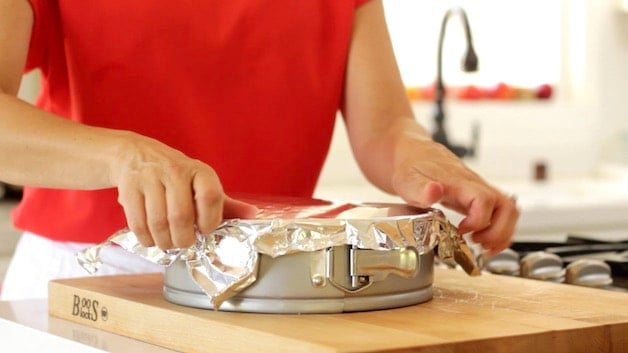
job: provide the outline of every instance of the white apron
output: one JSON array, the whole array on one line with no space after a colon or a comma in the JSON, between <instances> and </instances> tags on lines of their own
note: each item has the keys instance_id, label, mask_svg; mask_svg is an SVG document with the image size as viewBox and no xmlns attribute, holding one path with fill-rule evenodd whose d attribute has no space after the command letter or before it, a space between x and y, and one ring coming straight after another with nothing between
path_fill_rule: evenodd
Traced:
<instances>
[{"instance_id":1,"label":"white apron","mask_svg":"<svg viewBox=\"0 0 628 353\"><path fill-rule=\"evenodd\" d=\"M25 231L21 236L4 279L0 294L0 300L13 300L47 298L48 294L48 282L53 279L91 276L78 263L76 259L76 252L94 244L55 241ZM107 247L101 252L101 256L103 264L95 275L104 275L157 272L163 272L163 267L150 262L136 255L130 253L118 247Z\"/></svg>"}]
</instances>

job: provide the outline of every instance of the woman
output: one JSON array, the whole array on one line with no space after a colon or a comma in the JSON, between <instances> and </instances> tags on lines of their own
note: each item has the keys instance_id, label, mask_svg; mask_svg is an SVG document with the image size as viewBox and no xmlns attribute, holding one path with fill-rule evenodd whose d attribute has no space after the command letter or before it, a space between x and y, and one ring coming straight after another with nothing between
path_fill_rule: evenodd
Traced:
<instances>
[{"instance_id":1,"label":"woman","mask_svg":"<svg viewBox=\"0 0 628 353\"><path fill-rule=\"evenodd\" d=\"M13 214L15 226L25 231L4 284L4 297L45 296L45 282L54 277L75 275L71 265L76 247L99 242L127 224L145 245L165 249L192 245L195 226L202 232L212 231L225 217L253 217L256 208L227 196L236 192L311 197L327 152L336 112L341 110L355 157L365 176L380 189L398 195L411 204L424 208L438 202L467 216L459 223L459 231L468 232L489 251L496 252L509 245L518 216L515 203L479 177L444 147L432 141L428 133L415 121L396 65L385 22L381 0L329 0L281 2L269 0L198 1L111 1L68 2L49 0L0 0L0 73L0 180L25 186L23 200ZM37 68L43 72L43 92L35 108L15 98L23 71ZM27 272L27 256L35 253L41 268L54 269L39 277L40 269ZM147 271L142 265L132 265L115 271ZM17 279L33 279L29 285L18 286Z\"/></svg>"}]
</instances>

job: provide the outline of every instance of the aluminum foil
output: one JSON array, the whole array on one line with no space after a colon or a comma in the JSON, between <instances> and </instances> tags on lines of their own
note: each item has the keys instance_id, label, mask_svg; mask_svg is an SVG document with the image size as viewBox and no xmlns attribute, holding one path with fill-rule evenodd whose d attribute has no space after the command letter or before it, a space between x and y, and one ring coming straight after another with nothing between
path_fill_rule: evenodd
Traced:
<instances>
[{"instance_id":1,"label":"aluminum foil","mask_svg":"<svg viewBox=\"0 0 628 353\"><path fill-rule=\"evenodd\" d=\"M260 254L277 257L299 252L310 252L338 246L349 245L362 249L389 250L414 247L420 255L435 249L440 260L452 267L458 264L472 277L481 273L469 248L457 230L438 209L419 209L400 204L376 204L336 203L319 200L271 200L253 202L261 209L255 219L234 219L226 221L210 234L197 234L197 241L192 247L183 249L172 249L165 251L155 247L147 248L141 245L132 231L125 229L118 232L103 243L86 249L77 254L78 262L90 273L96 272L101 262L99 254L104 247L116 245L155 263L168 266L175 261L185 261L190 276L207 295L213 308L218 308L222 302L238 293L256 281L258 261Z\"/></svg>"}]
</instances>

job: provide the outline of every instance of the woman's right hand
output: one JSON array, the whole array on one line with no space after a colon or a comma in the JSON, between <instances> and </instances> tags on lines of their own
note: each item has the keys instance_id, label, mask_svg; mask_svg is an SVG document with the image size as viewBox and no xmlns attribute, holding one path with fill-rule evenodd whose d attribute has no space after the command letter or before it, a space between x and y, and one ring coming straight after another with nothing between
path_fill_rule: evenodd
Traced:
<instances>
[{"instance_id":1,"label":"woman's right hand","mask_svg":"<svg viewBox=\"0 0 628 353\"><path fill-rule=\"evenodd\" d=\"M119 162L112 168L111 179L113 184L117 185L119 194L118 200L124 209L129 228L134 232L143 246L157 246L162 249L169 249L175 247L189 247L195 242L195 226L201 234L211 232L222 222L223 218L254 218L258 210L255 206L230 198L223 191L219 178L213 169L203 162L188 157L181 152L155 140L129 132L129 142L120 151Z\"/></svg>"}]
</instances>

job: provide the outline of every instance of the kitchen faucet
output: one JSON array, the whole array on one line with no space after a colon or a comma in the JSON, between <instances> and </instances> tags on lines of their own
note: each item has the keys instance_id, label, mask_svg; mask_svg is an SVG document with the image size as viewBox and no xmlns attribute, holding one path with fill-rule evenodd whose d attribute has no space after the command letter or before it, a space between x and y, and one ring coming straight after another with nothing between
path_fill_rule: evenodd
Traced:
<instances>
[{"instance_id":1,"label":"kitchen faucet","mask_svg":"<svg viewBox=\"0 0 628 353\"><path fill-rule=\"evenodd\" d=\"M466 52L463 58L462 68L464 72L470 72L477 71L478 67L478 58L473 47L470 28L466 13L461 7L453 7L446 12L442 22L439 38L438 46L437 67L436 87L435 96L435 113L434 118L436 126L435 130L432 136L435 141L442 144L459 157L474 157L479 134L479 129L476 123L473 127L471 145L467 147L450 143L444 125L445 116L443 107L443 103L445 92L442 76L442 61L443 43L447 25L449 18L453 15L459 15L463 21L463 25L467 46Z\"/></svg>"}]
</instances>

